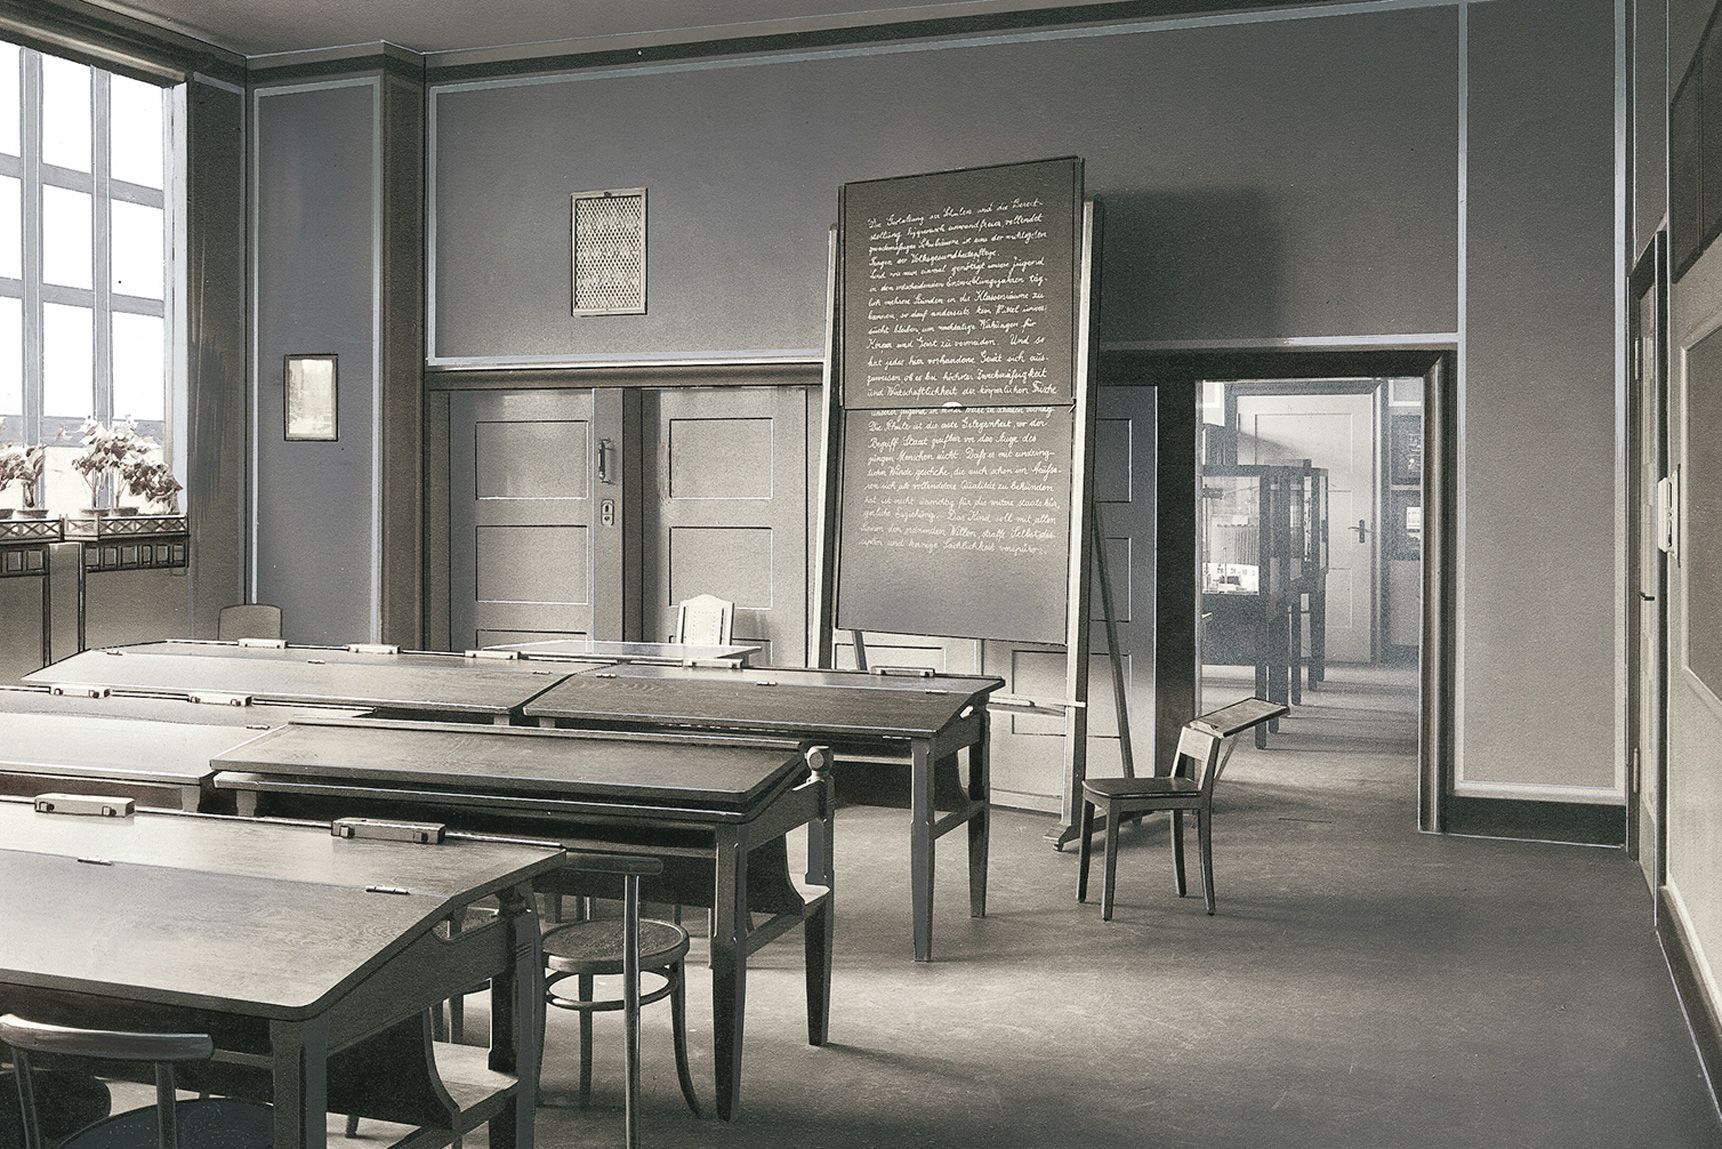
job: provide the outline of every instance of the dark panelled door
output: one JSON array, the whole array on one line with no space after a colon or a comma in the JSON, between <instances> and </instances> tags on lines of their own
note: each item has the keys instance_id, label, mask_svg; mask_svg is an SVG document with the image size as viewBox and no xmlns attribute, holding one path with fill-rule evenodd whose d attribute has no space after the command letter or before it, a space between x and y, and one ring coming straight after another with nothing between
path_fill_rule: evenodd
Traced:
<instances>
[{"instance_id":1,"label":"dark panelled door","mask_svg":"<svg viewBox=\"0 0 1722 1149\"><path fill-rule=\"evenodd\" d=\"M456 393L450 401L450 550L451 644L456 650L504 642L590 635L593 617L593 393L589 390Z\"/></svg>"}]
</instances>

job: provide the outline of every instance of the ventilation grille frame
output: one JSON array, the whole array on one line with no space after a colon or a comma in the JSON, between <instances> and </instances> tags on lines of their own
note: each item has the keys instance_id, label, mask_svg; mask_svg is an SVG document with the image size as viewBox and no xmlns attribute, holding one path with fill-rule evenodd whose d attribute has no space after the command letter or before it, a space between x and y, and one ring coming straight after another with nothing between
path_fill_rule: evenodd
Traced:
<instances>
[{"instance_id":1,"label":"ventilation grille frame","mask_svg":"<svg viewBox=\"0 0 1722 1149\"><path fill-rule=\"evenodd\" d=\"M641 315L647 312L647 190L642 187L575 192L571 197L571 311L574 316Z\"/></svg>"}]
</instances>

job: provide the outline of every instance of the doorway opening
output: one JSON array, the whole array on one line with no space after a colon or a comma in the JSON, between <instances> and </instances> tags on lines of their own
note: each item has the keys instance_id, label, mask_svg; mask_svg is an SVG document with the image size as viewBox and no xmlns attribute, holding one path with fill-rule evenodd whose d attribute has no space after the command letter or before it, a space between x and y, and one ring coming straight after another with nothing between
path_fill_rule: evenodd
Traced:
<instances>
[{"instance_id":1,"label":"doorway opening","mask_svg":"<svg viewBox=\"0 0 1722 1149\"><path fill-rule=\"evenodd\" d=\"M1239 748L1236 769L1270 768L1293 787L1344 760L1369 761L1354 778L1331 779L1346 787L1372 776L1398 795L1396 809L1414 813L1419 830L1441 832L1453 790L1453 351L1432 348L1411 350L1237 351L1141 353L1132 368L1160 386L1162 435L1159 628L1157 738L1181 707L1198 714L1254 694L1288 703L1291 712L1262 734L1267 749Z\"/></svg>"}]
</instances>

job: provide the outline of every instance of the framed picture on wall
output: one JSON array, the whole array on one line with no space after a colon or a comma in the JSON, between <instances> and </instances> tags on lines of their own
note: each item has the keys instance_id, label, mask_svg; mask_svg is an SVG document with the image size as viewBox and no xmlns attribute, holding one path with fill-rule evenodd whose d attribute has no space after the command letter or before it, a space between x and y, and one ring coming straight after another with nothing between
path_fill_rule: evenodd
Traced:
<instances>
[{"instance_id":1,"label":"framed picture on wall","mask_svg":"<svg viewBox=\"0 0 1722 1149\"><path fill-rule=\"evenodd\" d=\"M1423 529L1422 495L1420 491L1396 490L1391 492L1389 501L1390 529L1387 541L1388 559L1393 560L1421 560Z\"/></svg>"},{"instance_id":2,"label":"framed picture on wall","mask_svg":"<svg viewBox=\"0 0 1722 1149\"><path fill-rule=\"evenodd\" d=\"M284 440L289 441L334 441L338 439L338 397L337 356L332 354L290 355L284 357Z\"/></svg>"},{"instance_id":3,"label":"framed picture on wall","mask_svg":"<svg viewBox=\"0 0 1722 1149\"><path fill-rule=\"evenodd\" d=\"M1396 485L1421 484L1423 468L1423 428L1421 415L1397 414L1391 417L1389 425L1389 459L1390 483Z\"/></svg>"}]
</instances>

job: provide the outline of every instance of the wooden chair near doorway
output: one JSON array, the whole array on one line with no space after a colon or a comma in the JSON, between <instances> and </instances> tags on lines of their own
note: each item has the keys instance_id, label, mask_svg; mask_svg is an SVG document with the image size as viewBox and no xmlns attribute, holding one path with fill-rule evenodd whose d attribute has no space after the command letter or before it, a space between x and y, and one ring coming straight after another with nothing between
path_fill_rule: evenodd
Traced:
<instances>
[{"instance_id":1,"label":"wooden chair near doorway","mask_svg":"<svg viewBox=\"0 0 1722 1149\"><path fill-rule=\"evenodd\" d=\"M1102 880L1102 920L1110 920L1113 912L1119 823L1130 814L1170 812L1175 890L1180 898L1186 894L1183 836L1183 814L1195 813L1206 913L1215 913L1212 855L1213 790L1231 755L1235 736L1290 712L1286 705L1252 697L1196 718L1183 727L1170 773L1148 777L1087 779L1083 784L1077 901L1087 901L1094 820L1097 808L1104 813L1104 866Z\"/></svg>"},{"instance_id":2,"label":"wooden chair near doorway","mask_svg":"<svg viewBox=\"0 0 1722 1149\"><path fill-rule=\"evenodd\" d=\"M731 601L703 594L683 601L678 605L675 632L671 637L672 642L688 645L707 646L730 645L735 604Z\"/></svg>"}]
</instances>

